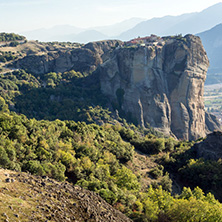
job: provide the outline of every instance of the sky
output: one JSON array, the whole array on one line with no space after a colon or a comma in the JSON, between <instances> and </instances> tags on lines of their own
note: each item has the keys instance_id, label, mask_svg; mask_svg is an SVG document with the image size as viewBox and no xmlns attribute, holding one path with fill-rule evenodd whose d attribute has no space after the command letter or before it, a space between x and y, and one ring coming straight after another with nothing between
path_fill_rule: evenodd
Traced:
<instances>
[{"instance_id":1,"label":"sky","mask_svg":"<svg viewBox=\"0 0 222 222\"><path fill-rule=\"evenodd\" d=\"M32 30L40 28L49 28L58 25L62 25L66 24L82 28L86 28L98 26L104 26L114 24L133 17L137 17L146 19L150 19L154 17L160 17L168 15L179 15L185 13L202 11L204 9L222 1L214 0L138 0L0 0L0 32L15 32Z\"/></svg>"}]
</instances>

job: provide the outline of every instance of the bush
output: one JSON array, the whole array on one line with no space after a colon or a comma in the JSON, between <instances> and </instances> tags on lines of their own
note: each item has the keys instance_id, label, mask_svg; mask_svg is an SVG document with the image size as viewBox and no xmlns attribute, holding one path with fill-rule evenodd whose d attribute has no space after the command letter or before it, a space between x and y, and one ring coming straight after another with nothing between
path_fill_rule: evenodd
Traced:
<instances>
[{"instance_id":1,"label":"bush","mask_svg":"<svg viewBox=\"0 0 222 222\"><path fill-rule=\"evenodd\" d=\"M4 148L0 146L0 166L6 168L9 166L10 162L10 161L6 152Z\"/></svg>"},{"instance_id":2,"label":"bush","mask_svg":"<svg viewBox=\"0 0 222 222\"><path fill-rule=\"evenodd\" d=\"M161 165L160 165L156 167L149 172L150 175L155 179L159 178L159 177L163 176L163 171L164 167Z\"/></svg>"},{"instance_id":3,"label":"bush","mask_svg":"<svg viewBox=\"0 0 222 222\"><path fill-rule=\"evenodd\" d=\"M141 141L136 139L131 141L135 148L141 151L146 154L156 154L163 151L165 148L165 139L163 138L156 138L148 139L148 138L146 139Z\"/></svg>"},{"instance_id":4,"label":"bush","mask_svg":"<svg viewBox=\"0 0 222 222\"><path fill-rule=\"evenodd\" d=\"M161 187L162 185L163 190L170 192L172 192L172 180L170 178L168 173L167 172L161 180L160 183Z\"/></svg>"},{"instance_id":5,"label":"bush","mask_svg":"<svg viewBox=\"0 0 222 222\"><path fill-rule=\"evenodd\" d=\"M105 200L109 203L112 204L114 204L117 199L116 195L111 191L107 189L102 189L99 191L99 195Z\"/></svg>"},{"instance_id":6,"label":"bush","mask_svg":"<svg viewBox=\"0 0 222 222\"><path fill-rule=\"evenodd\" d=\"M14 41L13 41L8 45L11 47L15 47L20 44L18 43L20 42Z\"/></svg>"}]
</instances>

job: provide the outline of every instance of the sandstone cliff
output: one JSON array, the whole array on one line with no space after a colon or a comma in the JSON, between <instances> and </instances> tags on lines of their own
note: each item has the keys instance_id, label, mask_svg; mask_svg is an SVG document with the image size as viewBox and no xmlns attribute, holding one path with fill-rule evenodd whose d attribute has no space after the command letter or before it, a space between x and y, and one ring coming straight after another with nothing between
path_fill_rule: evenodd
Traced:
<instances>
[{"instance_id":1,"label":"sandstone cliff","mask_svg":"<svg viewBox=\"0 0 222 222\"><path fill-rule=\"evenodd\" d=\"M183 38L163 38L161 44L145 45L131 45L124 47L118 47L114 52L111 58L101 65L100 71L101 87L103 93L111 98L111 100L119 104L120 108L126 112L130 113L138 120L139 124L144 125L148 123L153 127L169 135L173 134L178 138L187 140L191 140L205 136L205 116L203 95L204 83L209 62L205 51L202 45L200 38L192 35L188 35Z\"/></svg>"}]
</instances>

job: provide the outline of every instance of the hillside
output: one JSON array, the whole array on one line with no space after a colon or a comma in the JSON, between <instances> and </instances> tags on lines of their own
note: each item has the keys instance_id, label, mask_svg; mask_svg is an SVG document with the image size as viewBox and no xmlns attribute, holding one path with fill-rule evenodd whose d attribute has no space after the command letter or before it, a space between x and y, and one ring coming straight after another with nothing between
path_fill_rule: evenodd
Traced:
<instances>
[{"instance_id":1,"label":"hillside","mask_svg":"<svg viewBox=\"0 0 222 222\"><path fill-rule=\"evenodd\" d=\"M95 193L85 190L78 186L74 186L67 182L60 183L47 177L39 177L30 175L30 174L0 169L0 193L1 191L0 200L0 220L3 221L40 221L100 221L100 222L107 221L126 222L131 220L121 213L113 208L111 206Z\"/></svg>"},{"instance_id":2,"label":"hillside","mask_svg":"<svg viewBox=\"0 0 222 222\"><path fill-rule=\"evenodd\" d=\"M0 171L1 206L2 218L8 217L13 219L26 217L34 217L38 221L49 219L69 221L69 218L78 217L86 219L94 215L99 220L115 221L115 218L123 218L123 222L128 220L109 206L96 195L65 182L60 184L49 178L53 178L59 181L69 181L74 184L95 192L117 209L127 215L135 221L188 221L192 219L196 221L202 220L211 221L216 221L222 216L222 205L209 193L205 195L199 187L192 189L184 187L189 181L189 186L201 186L208 192L209 187L217 197L221 199L221 184L218 178L221 173L221 163L215 161L210 163L201 159L194 161L195 155L191 149L192 143L174 141L172 138L159 138L151 133L145 135L133 126L126 128L116 125L109 125L99 126L94 124L88 125L71 121L37 121L33 119L28 120L25 116L5 111L0 112L1 141L0 146L0 167L21 171L27 171L34 175L42 176L38 177L20 173ZM215 189L206 185L213 179L205 176L210 172L215 172L213 176ZM192 181L192 174L206 179ZM98 206L98 200L102 205L102 211ZM178 195L171 195L171 190ZM174 182L173 187L170 177ZM136 154L133 147L137 149ZM92 218L92 222L97 220Z\"/></svg>"},{"instance_id":3,"label":"hillside","mask_svg":"<svg viewBox=\"0 0 222 222\"><path fill-rule=\"evenodd\" d=\"M0 48L3 57L6 61L1 62L0 87L0 167L20 172L30 172L26 184L31 183L41 189L39 196L50 192L44 191L44 187L56 192L54 185L63 187L60 192L65 192L64 197L58 205L61 211L66 213L66 217L73 217L73 213L63 211L63 206L69 203L73 204L73 197L77 202L78 196L71 196L66 193L74 192L73 184L87 194L83 197L83 207L79 211L85 211L82 217L86 219L92 215L91 205L86 209L84 198L89 196L98 201L102 198L116 209L122 212L134 221L215 221L221 218L221 204L215 198L222 200L220 177L222 171L220 160L207 160L199 158L193 148L195 142L178 140L158 132L152 127L153 122L164 121L174 104L180 105L180 115L183 119L181 130L190 129L195 115L203 115L194 122L194 126L205 129L205 112L202 113L202 92L208 60L199 38L191 35L186 36L162 37L152 36L142 39L136 39L132 42L122 42L117 40L94 42L86 44L60 43L43 43L35 41L22 42L13 47L8 45ZM150 122L138 123L138 119L124 107L133 107L134 100L140 94L141 99L138 104L145 108L143 112L153 117ZM214 119L208 114L210 126L210 130L214 130ZM25 206L36 206L27 196ZM150 91L156 92L156 96L143 99ZM6 216L16 217L8 206ZM5 183L6 178L3 173L1 184L10 186L11 183ZM2 192L8 195L14 192L10 187ZM47 206L42 203L40 209L51 212ZM11 207L14 199L3 200ZM108 215L96 213L99 220ZM112 209L113 216L123 216ZM44 213L39 216L44 218L53 216ZM113 89L112 98L106 91ZM203 179L194 180L193 174ZM149 90L151 85L156 87L155 91ZM154 105L149 111L145 105ZM17 218L24 217L17 211ZM174 93L180 97L173 97L170 93ZM30 209L24 208L29 216ZM28 195L35 197L35 191ZM41 188L35 180L40 180ZM41 196L46 202L51 200ZM20 179L16 176L14 184ZM83 190L92 190L95 194ZM5 54L15 56L9 58ZM192 132L199 133L195 128ZM213 179L214 185L209 185ZM27 185L21 185L25 190ZM105 210L110 205L104 205ZM167 75L169 82L165 81ZM64 183L55 182L53 179ZM186 97L188 91L190 96Z\"/></svg>"},{"instance_id":4,"label":"hillside","mask_svg":"<svg viewBox=\"0 0 222 222\"><path fill-rule=\"evenodd\" d=\"M144 127L150 126L166 135L172 135L180 139L193 140L206 135L205 127L208 132L207 119L209 115L205 115L203 100L203 87L209 62L204 49L199 38L191 35L184 36L160 37L153 35L152 36L127 42L122 42L118 40L107 40L85 44L69 43L49 43L27 42L14 47L2 47L2 54L14 53L12 59L2 64L2 96L11 110L24 114L31 118L55 120L54 119L82 121L99 123L111 121L115 119L119 121L123 118L135 124ZM155 115L152 114L155 109Z\"/></svg>"}]
</instances>

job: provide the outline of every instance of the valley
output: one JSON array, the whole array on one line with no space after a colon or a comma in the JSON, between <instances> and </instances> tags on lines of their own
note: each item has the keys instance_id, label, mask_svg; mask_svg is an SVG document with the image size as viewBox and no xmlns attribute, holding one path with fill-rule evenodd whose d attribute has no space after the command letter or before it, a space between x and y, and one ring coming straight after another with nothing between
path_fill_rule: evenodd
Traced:
<instances>
[{"instance_id":1,"label":"valley","mask_svg":"<svg viewBox=\"0 0 222 222\"><path fill-rule=\"evenodd\" d=\"M205 110L211 113L216 116L219 120L221 123L222 119L222 84L220 83L216 84L210 85L205 85L204 100L205 98Z\"/></svg>"}]
</instances>

